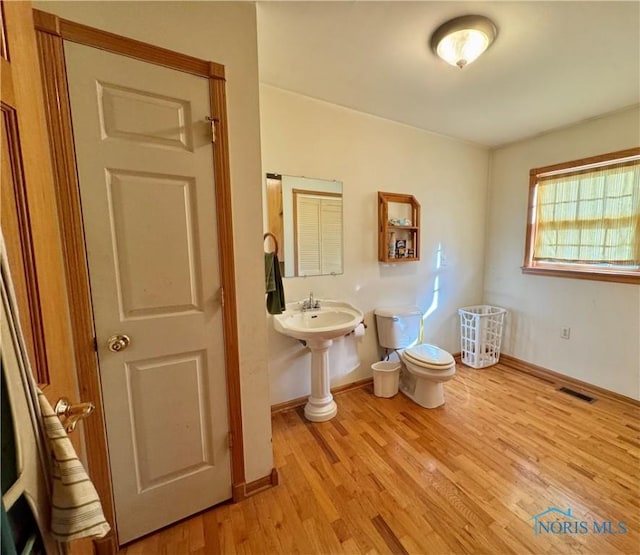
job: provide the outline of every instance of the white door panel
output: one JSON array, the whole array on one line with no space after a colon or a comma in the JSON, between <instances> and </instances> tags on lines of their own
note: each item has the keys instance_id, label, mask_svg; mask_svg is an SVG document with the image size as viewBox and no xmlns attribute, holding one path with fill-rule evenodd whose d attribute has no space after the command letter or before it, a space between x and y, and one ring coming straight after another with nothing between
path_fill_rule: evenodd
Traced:
<instances>
[{"instance_id":1,"label":"white door panel","mask_svg":"<svg viewBox=\"0 0 640 555\"><path fill-rule=\"evenodd\" d=\"M117 290L122 319L176 314L188 311L202 311L202 287L195 212L195 179L118 170L107 170L107 181L111 231L116 267ZM167 252L172 252L172 265L167 265ZM136 228L136 234L129 233L132 228Z\"/></svg>"},{"instance_id":2,"label":"white door panel","mask_svg":"<svg viewBox=\"0 0 640 555\"><path fill-rule=\"evenodd\" d=\"M210 114L208 80L73 43L65 43L65 48L86 240L119 539L123 543L231 497L227 403L211 133L206 117ZM130 346L119 352L110 352L106 341L116 333L130 337Z\"/></svg>"}]
</instances>

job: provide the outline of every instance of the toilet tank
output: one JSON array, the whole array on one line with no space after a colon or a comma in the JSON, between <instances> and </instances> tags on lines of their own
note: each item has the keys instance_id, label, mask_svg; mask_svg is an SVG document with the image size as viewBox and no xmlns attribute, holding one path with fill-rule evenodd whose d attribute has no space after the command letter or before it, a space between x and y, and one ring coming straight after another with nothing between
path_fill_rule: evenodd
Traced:
<instances>
[{"instance_id":1,"label":"toilet tank","mask_svg":"<svg viewBox=\"0 0 640 555\"><path fill-rule=\"evenodd\" d=\"M422 321L422 311L417 306L405 306L401 307L379 308L374 311L376 319L376 323L379 346L389 349L401 349L406 348L416 343L419 338L421 319Z\"/></svg>"}]
</instances>

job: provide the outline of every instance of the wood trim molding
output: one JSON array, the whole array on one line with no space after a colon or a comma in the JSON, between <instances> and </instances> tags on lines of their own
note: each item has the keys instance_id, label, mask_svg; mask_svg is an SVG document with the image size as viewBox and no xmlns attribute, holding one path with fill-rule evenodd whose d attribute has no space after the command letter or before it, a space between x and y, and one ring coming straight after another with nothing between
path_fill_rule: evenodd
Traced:
<instances>
[{"instance_id":1,"label":"wood trim molding","mask_svg":"<svg viewBox=\"0 0 640 555\"><path fill-rule=\"evenodd\" d=\"M114 511L100 382L94 346L93 321L74 147L63 44L67 40L208 78L212 115L216 128L216 141L212 148L215 174L219 251L224 260L220 265L223 300L223 319L229 412L229 430L233 439L231 446L232 493L234 502L246 497L236 302L230 173L224 66L81 25L38 10L33 11L45 81L47 117L49 123L55 169L59 190L58 199L66 262L67 284L71 298L71 310L78 371L78 386L83 397L94 399L96 406L95 414L84 423L89 472L103 501L105 514L115 528Z\"/></svg>"},{"instance_id":2,"label":"wood trim molding","mask_svg":"<svg viewBox=\"0 0 640 555\"><path fill-rule=\"evenodd\" d=\"M7 165L9 174L10 181L2 185L7 188L2 196L5 201L10 197L14 205L6 216L12 232L6 237L9 260L20 271L15 272L16 290L22 311L21 319L34 376L40 386L49 384L49 372L37 271L27 191L21 154L17 115L14 109L2 102L1 106L2 124L5 136L2 137L3 153L8 159L2 163ZM24 280L20 279L24 274Z\"/></svg>"},{"instance_id":3,"label":"wood trim molding","mask_svg":"<svg viewBox=\"0 0 640 555\"><path fill-rule=\"evenodd\" d=\"M4 12L4 8L3 3L0 3L0 58L9 61L9 54L8 47L6 39L6 33Z\"/></svg>"},{"instance_id":4,"label":"wood trim molding","mask_svg":"<svg viewBox=\"0 0 640 555\"><path fill-rule=\"evenodd\" d=\"M635 284L640 283L640 273L633 274L629 273L617 273L612 271L606 272L600 272L592 270L564 269L541 266L523 266L521 270L523 274L536 275L597 281L614 282L618 283Z\"/></svg>"},{"instance_id":5,"label":"wood trim molding","mask_svg":"<svg viewBox=\"0 0 640 555\"><path fill-rule=\"evenodd\" d=\"M304 396L280 403L271 406L271 415L300 407L305 405L308 399L308 396ZM363 379L353 382L332 388L331 389L331 393L335 395L356 389L365 387L373 383L373 377Z\"/></svg>"},{"instance_id":6,"label":"wood trim molding","mask_svg":"<svg viewBox=\"0 0 640 555\"><path fill-rule=\"evenodd\" d=\"M272 487L272 478L270 474L259 479L249 483L245 487L245 496L247 497L258 492Z\"/></svg>"},{"instance_id":7,"label":"wood trim molding","mask_svg":"<svg viewBox=\"0 0 640 555\"><path fill-rule=\"evenodd\" d=\"M50 138L59 224L63 241L65 272L73 337L75 362L80 398L92 400L96 408L91 417L83 421L87 464L90 475L102 502L105 516L112 528L115 543L116 528L104 416L98 363L94 347L94 335L93 319L79 190L75 161L75 149L73 140L70 104L68 93L63 41L61 37L35 30L41 67L47 122Z\"/></svg>"},{"instance_id":8,"label":"wood trim molding","mask_svg":"<svg viewBox=\"0 0 640 555\"><path fill-rule=\"evenodd\" d=\"M216 197L218 230L219 255L225 259L220 265L223 300L223 321L225 344L225 361L227 372L229 427L233 440L231 449L232 461L232 478L233 484L245 483L244 449L241 404L240 371L238 344L237 307L235 283L235 268L233 242L233 233L229 152L225 80L210 78L209 82L212 117L216 129L215 140L212 144L214 161L214 174L216 178Z\"/></svg>"},{"instance_id":9,"label":"wood trim molding","mask_svg":"<svg viewBox=\"0 0 640 555\"><path fill-rule=\"evenodd\" d=\"M599 387L569 376L564 375L506 354L501 354L499 363L512 369L518 371L549 381L558 386L571 386L585 392L602 398L606 398L614 401L621 402L634 407L640 407L640 401L634 399L612 391Z\"/></svg>"},{"instance_id":10,"label":"wood trim molding","mask_svg":"<svg viewBox=\"0 0 640 555\"><path fill-rule=\"evenodd\" d=\"M279 484L279 476L276 468L273 468L269 474L252 482L240 484L234 486L233 497L234 501L241 501L251 496L276 486Z\"/></svg>"},{"instance_id":11,"label":"wood trim molding","mask_svg":"<svg viewBox=\"0 0 640 555\"><path fill-rule=\"evenodd\" d=\"M5 59L0 57L0 95L4 102L11 106L15 106L15 99L11 64Z\"/></svg>"},{"instance_id":12,"label":"wood trim molding","mask_svg":"<svg viewBox=\"0 0 640 555\"><path fill-rule=\"evenodd\" d=\"M308 195L324 197L342 198L343 197L342 193L338 193L329 191L318 191L307 189L300 189L292 188L292 195Z\"/></svg>"},{"instance_id":13,"label":"wood trim molding","mask_svg":"<svg viewBox=\"0 0 640 555\"><path fill-rule=\"evenodd\" d=\"M640 155L640 147L634 147L632 148L608 153L580 159L562 163L536 168L530 169L530 175L535 177L540 174L572 168L618 159L627 158L627 157Z\"/></svg>"},{"instance_id":14,"label":"wood trim molding","mask_svg":"<svg viewBox=\"0 0 640 555\"><path fill-rule=\"evenodd\" d=\"M35 30L58 36L65 40L93 47L193 74L203 77L224 80L225 78L224 66L215 62L207 61L135 40L64 19L49 13L34 9Z\"/></svg>"},{"instance_id":15,"label":"wood trim molding","mask_svg":"<svg viewBox=\"0 0 640 555\"><path fill-rule=\"evenodd\" d=\"M273 468L270 474L252 482L248 483L245 488L245 493L247 497L255 494L275 486L279 485L279 479L277 469Z\"/></svg>"},{"instance_id":16,"label":"wood trim molding","mask_svg":"<svg viewBox=\"0 0 640 555\"><path fill-rule=\"evenodd\" d=\"M113 530L103 538L95 539L93 541L94 551L95 555L115 555L119 550L115 532Z\"/></svg>"},{"instance_id":17,"label":"wood trim molding","mask_svg":"<svg viewBox=\"0 0 640 555\"><path fill-rule=\"evenodd\" d=\"M299 260L298 237L298 210L297 201L298 203L297 195L292 194L293 198L292 197L293 207L292 213L293 219L293 249L294 253L293 276L296 277L300 276L299 271ZM283 244L283 256L286 251L285 250L284 241Z\"/></svg>"},{"instance_id":18,"label":"wood trim molding","mask_svg":"<svg viewBox=\"0 0 640 555\"><path fill-rule=\"evenodd\" d=\"M535 196L536 178L534 174L530 173L527 212L524 259L522 269L530 267L532 263L533 247L532 243L535 231L532 216L534 210Z\"/></svg>"}]
</instances>

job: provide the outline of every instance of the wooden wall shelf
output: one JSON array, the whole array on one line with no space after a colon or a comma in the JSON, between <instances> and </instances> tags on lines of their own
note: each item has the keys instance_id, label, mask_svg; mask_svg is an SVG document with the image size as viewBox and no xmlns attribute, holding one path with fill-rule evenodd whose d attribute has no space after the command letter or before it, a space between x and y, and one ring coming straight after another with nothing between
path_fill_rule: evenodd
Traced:
<instances>
[{"instance_id":1,"label":"wooden wall shelf","mask_svg":"<svg viewBox=\"0 0 640 555\"><path fill-rule=\"evenodd\" d=\"M378 223L379 227L378 250L378 261L388 263L420 261L420 205L414 196L402 194L378 191Z\"/></svg>"}]
</instances>

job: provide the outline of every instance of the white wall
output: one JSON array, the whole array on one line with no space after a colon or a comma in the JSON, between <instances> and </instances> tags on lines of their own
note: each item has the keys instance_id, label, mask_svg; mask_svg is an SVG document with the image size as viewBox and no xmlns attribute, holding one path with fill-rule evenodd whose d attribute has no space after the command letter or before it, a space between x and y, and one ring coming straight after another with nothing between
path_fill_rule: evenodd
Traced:
<instances>
[{"instance_id":1,"label":"white wall","mask_svg":"<svg viewBox=\"0 0 640 555\"><path fill-rule=\"evenodd\" d=\"M238 307L239 347L246 475L247 481L252 481L269 474L273 465L271 438L270 403L268 398L267 345L264 312L264 278L256 268L262 268L262 216L259 113L256 14L253 2L56 2L34 2L34 7L85 24L183 53L224 64L226 68L232 197Z\"/></svg>"},{"instance_id":2,"label":"white wall","mask_svg":"<svg viewBox=\"0 0 640 555\"><path fill-rule=\"evenodd\" d=\"M636 285L530 275L523 275L520 268L523 264L530 169L633 147L640 145L640 112L637 107L492 151L487 224L487 261L485 271L485 302L505 307L510 311L503 352L532 363L636 399L640 399L640 287ZM571 328L570 340L560 339L560 329L563 325Z\"/></svg>"},{"instance_id":3,"label":"white wall","mask_svg":"<svg viewBox=\"0 0 640 555\"><path fill-rule=\"evenodd\" d=\"M457 307L482 302L482 290L486 192L488 169L488 151L482 148L266 85L260 85L260 101L263 169L267 172L343 181L344 222L344 275L284 279L287 302L307 297L311 289L316 297L347 300L365 312L368 330L361 342L351 337L336 342L331 349L332 387L371 376L370 366L379 357L372 311L379 306L417 304L425 311L433 307L425 322L425 338L452 352L459 352ZM378 190L414 194L422 206L422 249L420 262L389 265L377 262L377 194ZM272 404L309 394L309 351L296 341L269 329L269 370ZM443 265L436 269L436 250L442 248Z\"/></svg>"}]
</instances>

